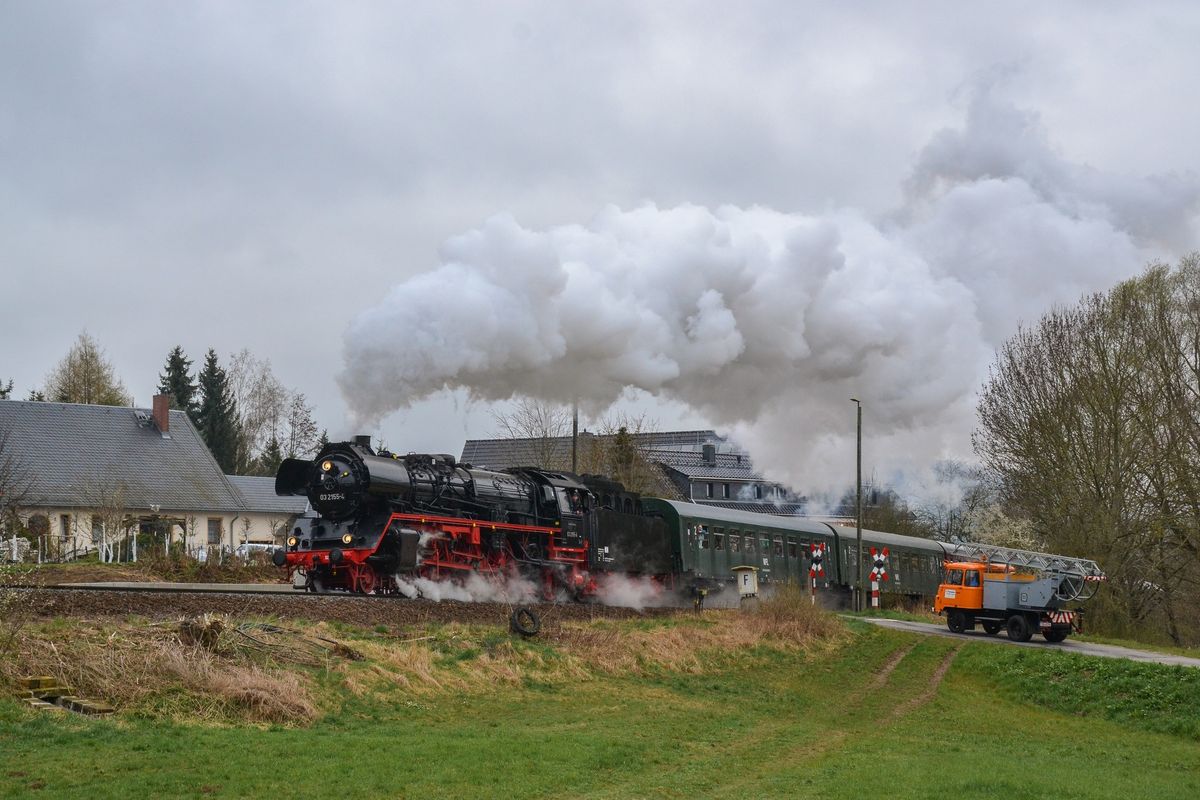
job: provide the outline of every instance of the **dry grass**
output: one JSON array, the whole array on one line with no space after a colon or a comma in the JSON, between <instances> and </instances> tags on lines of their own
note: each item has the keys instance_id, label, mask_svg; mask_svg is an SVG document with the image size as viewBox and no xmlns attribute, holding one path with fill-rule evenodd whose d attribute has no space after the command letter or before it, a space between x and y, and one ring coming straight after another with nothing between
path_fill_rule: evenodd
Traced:
<instances>
[{"instance_id":1,"label":"dry grass","mask_svg":"<svg viewBox=\"0 0 1200 800\"><path fill-rule=\"evenodd\" d=\"M312 698L311 679L301 671L287 668L256 650L237 644L229 626L206 644L183 642L175 625L133 625L105 626L81 621L68 626L54 623L28 629L20 636L12 658L0 659L0 680L10 685L23 675L50 675L79 695L108 702L124 712L185 720L305 723L318 717L318 708Z\"/></svg>"},{"instance_id":2,"label":"dry grass","mask_svg":"<svg viewBox=\"0 0 1200 800\"><path fill-rule=\"evenodd\" d=\"M837 646L848 635L836 617L813 608L802 594L783 592L751 609L627 621L563 621L552 616L544 620L541 636L524 641L499 628L458 624L434 625L397 634L353 628L349 642L326 622L296 626L232 620L217 614L169 623L61 621L32 626L21 633L13 654L0 660L0 682L11 685L22 675L52 675L81 695L108 702L124 713L180 720L304 724L337 707L338 696L316 694L319 677L330 677L354 695L423 696L482 693L498 686L571 683L606 675L696 674L731 667L748 654L753 658L764 649L803 655Z\"/></svg>"},{"instance_id":3,"label":"dry grass","mask_svg":"<svg viewBox=\"0 0 1200 800\"><path fill-rule=\"evenodd\" d=\"M813 608L808 598L797 592L782 591L773 598L743 612L707 611L695 616L646 620L642 624L623 622L544 622L542 635L532 643L496 634L495 629L456 625L439 627L433 635L412 637L408 641L356 643L367 659L364 667L347 664L337 667L344 683L353 693L364 695L397 687L422 696L449 691L464 693L479 692L496 685L518 685L524 682L561 683L583 680L599 675L645 675L664 672L696 674L719 668L760 647L802 654L834 647L845 639L845 628L835 616Z\"/></svg>"}]
</instances>

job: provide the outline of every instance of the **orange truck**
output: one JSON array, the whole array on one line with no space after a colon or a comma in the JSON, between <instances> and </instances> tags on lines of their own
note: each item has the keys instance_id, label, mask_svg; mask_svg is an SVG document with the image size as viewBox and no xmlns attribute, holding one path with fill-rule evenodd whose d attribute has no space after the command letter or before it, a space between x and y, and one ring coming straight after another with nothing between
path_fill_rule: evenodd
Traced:
<instances>
[{"instance_id":1,"label":"orange truck","mask_svg":"<svg viewBox=\"0 0 1200 800\"><path fill-rule=\"evenodd\" d=\"M955 560L946 561L944 577L935 599L934 612L946 617L948 629L956 633L973 630L978 623L988 635L994 635L1004 629L1011 640L1027 642L1038 632L1049 642L1062 642L1072 632L1082 631L1082 610L1066 606L1091 598L1104 575L1094 561L971 543L952 545Z\"/></svg>"}]
</instances>

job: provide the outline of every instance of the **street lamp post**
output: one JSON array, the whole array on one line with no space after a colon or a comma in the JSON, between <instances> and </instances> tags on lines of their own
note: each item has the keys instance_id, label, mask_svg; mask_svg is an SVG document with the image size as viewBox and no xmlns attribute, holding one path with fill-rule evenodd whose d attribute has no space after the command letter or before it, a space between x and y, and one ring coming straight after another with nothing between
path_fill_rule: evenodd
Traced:
<instances>
[{"instance_id":1,"label":"street lamp post","mask_svg":"<svg viewBox=\"0 0 1200 800\"><path fill-rule=\"evenodd\" d=\"M853 603L855 611L860 611L862 603L862 406L861 401L856 398L850 398L857 405L857 442L856 473L856 558L855 585Z\"/></svg>"}]
</instances>

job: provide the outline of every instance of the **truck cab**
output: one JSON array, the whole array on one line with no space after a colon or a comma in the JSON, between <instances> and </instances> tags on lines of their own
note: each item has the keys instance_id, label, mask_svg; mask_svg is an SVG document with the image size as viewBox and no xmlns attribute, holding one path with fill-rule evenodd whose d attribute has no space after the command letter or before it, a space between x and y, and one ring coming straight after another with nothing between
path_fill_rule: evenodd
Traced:
<instances>
[{"instance_id":1,"label":"truck cab","mask_svg":"<svg viewBox=\"0 0 1200 800\"><path fill-rule=\"evenodd\" d=\"M940 615L947 609L964 609L970 611L982 609L983 605L982 574L985 568L985 564L970 562L946 563L943 581L939 586L935 601L934 612Z\"/></svg>"}]
</instances>

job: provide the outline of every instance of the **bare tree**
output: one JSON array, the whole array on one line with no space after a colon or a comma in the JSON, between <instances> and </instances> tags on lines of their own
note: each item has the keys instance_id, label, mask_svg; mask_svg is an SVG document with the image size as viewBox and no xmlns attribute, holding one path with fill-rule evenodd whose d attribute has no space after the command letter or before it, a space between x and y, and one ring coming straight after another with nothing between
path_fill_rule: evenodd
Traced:
<instances>
[{"instance_id":1,"label":"bare tree","mask_svg":"<svg viewBox=\"0 0 1200 800\"><path fill-rule=\"evenodd\" d=\"M274 375L268 360L255 358L246 348L231 356L227 376L230 393L238 413L240 429L242 434L237 460L238 472L244 472L263 450L273 436L278 438L279 430L288 405L288 391Z\"/></svg>"},{"instance_id":2,"label":"bare tree","mask_svg":"<svg viewBox=\"0 0 1200 800\"><path fill-rule=\"evenodd\" d=\"M571 408L528 397L522 397L507 411L493 411L492 416L497 437L513 440L521 440L521 456L530 460L527 465L561 470L570 468L570 452L569 443L564 447L562 439L571 435L572 413Z\"/></svg>"},{"instance_id":3,"label":"bare tree","mask_svg":"<svg viewBox=\"0 0 1200 800\"><path fill-rule=\"evenodd\" d=\"M1075 307L1051 311L1035 326L1023 329L1000 349L981 397L975 447L984 462L1002 480L1004 505L1032 524L1032 535L1057 551L1097 558L1110 574L1107 611L1133 630L1165 629L1175 643L1200 639L1200 626L1188 609L1198 587L1194 566L1200 551L1200 480L1194 466L1200 456L1200 259L1190 255L1175 269L1159 264L1108 292L1085 298Z\"/></svg>"},{"instance_id":4,"label":"bare tree","mask_svg":"<svg viewBox=\"0 0 1200 800\"><path fill-rule=\"evenodd\" d=\"M278 447L284 457L296 457L313 454L321 433L312 415L312 408L302 392L290 390L274 375L269 360L257 358L245 349L231 356L227 379L238 411L242 440L237 461L239 473L252 470L265 453Z\"/></svg>"},{"instance_id":5,"label":"bare tree","mask_svg":"<svg viewBox=\"0 0 1200 800\"><path fill-rule=\"evenodd\" d=\"M621 413L604 418L596 426L595 436L590 438L580 457L580 472L602 474L621 482L628 490L644 494L663 494L665 479L652 461L649 447L645 445L644 435L656 431L656 423L645 415L633 415Z\"/></svg>"},{"instance_id":6,"label":"bare tree","mask_svg":"<svg viewBox=\"0 0 1200 800\"><path fill-rule=\"evenodd\" d=\"M97 547L100 560L105 563L113 562L118 559L118 549L121 542L128 537L129 531L134 522L130 517L126 503L127 488L122 481L93 480L87 482L83 489L83 496L91 514L92 541Z\"/></svg>"},{"instance_id":7,"label":"bare tree","mask_svg":"<svg viewBox=\"0 0 1200 800\"><path fill-rule=\"evenodd\" d=\"M312 455L317 451L320 434L319 429L312 415L312 409L303 393L297 391L290 394L286 417L283 427L282 436L279 440L285 457L294 458Z\"/></svg>"},{"instance_id":8,"label":"bare tree","mask_svg":"<svg viewBox=\"0 0 1200 800\"><path fill-rule=\"evenodd\" d=\"M14 536L23 530L21 519L21 509L25 507L31 496L33 483L31 472L15 450L10 431L5 428L0 428L0 533Z\"/></svg>"}]
</instances>

